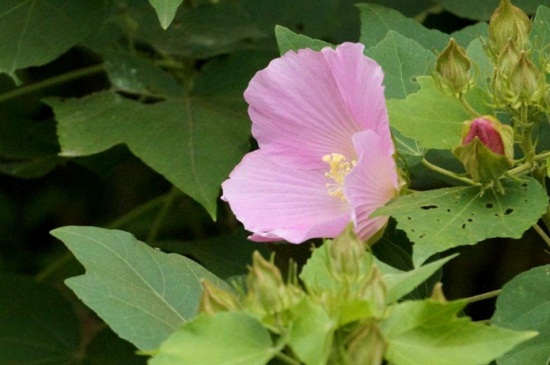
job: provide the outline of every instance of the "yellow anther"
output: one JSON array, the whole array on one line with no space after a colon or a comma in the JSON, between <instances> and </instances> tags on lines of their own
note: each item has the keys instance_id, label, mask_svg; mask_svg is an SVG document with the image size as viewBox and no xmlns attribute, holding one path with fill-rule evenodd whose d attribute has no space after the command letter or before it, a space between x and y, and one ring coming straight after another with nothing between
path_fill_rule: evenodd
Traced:
<instances>
[{"instance_id":1,"label":"yellow anther","mask_svg":"<svg viewBox=\"0 0 550 365\"><path fill-rule=\"evenodd\" d=\"M327 178L335 181L326 184L327 189L330 196L337 197L345 201L346 200L343 192L343 188L344 182L346 177L352 169L356 164L356 161L347 162L345 156L337 153L333 153L328 155L323 156L322 160L329 164L329 171L324 174Z\"/></svg>"}]
</instances>

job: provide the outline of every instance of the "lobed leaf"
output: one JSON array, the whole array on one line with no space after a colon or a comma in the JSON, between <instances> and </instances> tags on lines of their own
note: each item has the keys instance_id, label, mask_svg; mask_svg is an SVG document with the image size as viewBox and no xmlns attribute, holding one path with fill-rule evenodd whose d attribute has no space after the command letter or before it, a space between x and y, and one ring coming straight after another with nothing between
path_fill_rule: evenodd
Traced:
<instances>
[{"instance_id":1,"label":"lobed leaf","mask_svg":"<svg viewBox=\"0 0 550 365\"><path fill-rule=\"evenodd\" d=\"M143 104L122 97L110 91L105 91L79 99L56 99L52 98L45 100L54 110L58 124L58 133L62 156L84 156L101 152L121 143L126 144L132 152L155 170L164 176L177 187L203 205L213 218L216 214L217 200L221 183L248 149L249 124L244 119L244 115L219 107L199 98L180 98L152 104Z\"/></svg>"},{"instance_id":2,"label":"lobed leaf","mask_svg":"<svg viewBox=\"0 0 550 365\"><path fill-rule=\"evenodd\" d=\"M85 304L93 310L121 337L133 343L140 350L150 350L156 348L174 331L181 325L196 315L202 291L200 280L206 278L221 287L229 289L224 282L191 260L179 255L162 253L137 240L130 233L93 227L64 227L53 230L51 234L62 241L82 264L86 269L86 274L68 279L65 282Z\"/></svg>"},{"instance_id":3,"label":"lobed leaf","mask_svg":"<svg viewBox=\"0 0 550 365\"><path fill-rule=\"evenodd\" d=\"M525 364L538 365L547 365L550 361L550 264L532 269L517 276L504 286L497 300L496 309L491 322L496 325L516 330L530 330L539 332L538 336L518 346L497 361L498 365L521 365Z\"/></svg>"},{"instance_id":4,"label":"lobed leaf","mask_svg":"<svg viewBox=\"0 0 550 365\"><path fill-rule=\"evenodd\" d=\"M333 47L333 45L327 42L321 40L313 39L304 35L298 34L293 32L287 28L277 25L275 28L275 34L281 56L290 50L294 51L298 51L300 49L307 48L311 49L315 51L319 51L326 47Z\"/></svg>"},{"instance_id":5,"label":"lobed leaf","mask_svg":"<svg viewBox=\"0 0 550 365\"><path fill-rule=\"evenodd\" d=\"M456 317L467 303L463 301L458 301L442 303L431 300L423 301L408 301L397 304L392 308L388 318L382 322L381 329L388 342L388 349L385 356L388 361L396 365L484 365L497 358L520 343L530 339L535 336L537 332L518 332L473 322L468 317Z\"/></svg>"},{"instance_id":6,"label":"lobed leaf","mask_svg":"<svg viewBox=\"0 0 550 365\"><path fill-rule=\"evenodd\" d=\"M548 203L548 198L544 190L536 180L528 177L524 182L510 181L502 181L506 192L505 196L488 188L483 195L479 186L454 187L414 193L397 198L384 207L376 211L374 215L392 215L397 221L397 228L404 230L411 241L415 243L413 250L413 261L416 267L421 264L434 254L460 245L472 245L487 238L500 237L520 238L524 232L534 224L546 210Z\"/></svg>"}]
</instances>

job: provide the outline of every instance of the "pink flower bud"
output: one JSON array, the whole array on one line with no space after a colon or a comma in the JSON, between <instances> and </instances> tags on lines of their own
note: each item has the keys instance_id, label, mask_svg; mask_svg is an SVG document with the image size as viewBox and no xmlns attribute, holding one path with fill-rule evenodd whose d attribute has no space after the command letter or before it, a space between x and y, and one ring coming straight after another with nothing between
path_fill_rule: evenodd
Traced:
<instances>
[{"instance_id":1,"label":"pink flower bud","mask_svg":"<svg viewBox=\"0 0 550 365\"><path fill-rule=\"evenodd\" d=\"M504 155L505 153L504 144L500 133L495 127L494 122L488 119L482 117L473 120L470 125L467 135L463 138L462 143L464 145L468 144L477 136L481 142L494 153L500 155Z\"/></svg>"}]
</instances>

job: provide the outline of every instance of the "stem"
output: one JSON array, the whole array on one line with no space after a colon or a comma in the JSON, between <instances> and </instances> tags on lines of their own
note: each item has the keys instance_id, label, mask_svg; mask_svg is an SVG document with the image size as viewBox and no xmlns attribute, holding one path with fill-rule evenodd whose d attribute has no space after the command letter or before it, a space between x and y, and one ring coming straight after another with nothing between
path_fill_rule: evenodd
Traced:
<instances>
[{"instance_id":1,"label":"stem","mask_svg":"<svg viewBox=\"0 0 550 365\"><path fill-rule=\"evenodd\" d=\"M536 224L532 226L534 229L545 242L550 248L550 238L538 224Z\"/></svg>"},{"instance_id":2,"label":"stem","mask_svg":"<svg viewBox=\"0 0 550 365\"><path fill-rule=\"evenodd\" d=\"M454 179L465 183L469 185L475 185L473 186L479 185L479 184L468 178L459 176L455 173L451 171L442 168L431 163L425 159L421 161L424 166L425 166L431 170Z\"/></svg>"},{"instance_id":3,"label":"stem","mask_svg":"<svg viewBox=\"0 0 550 365\"><path fill-rule=\"evenodd\" d=\"M153 222L146 241L147 243L151 244L155 241L162 226L162 224L166 217L175 198L179 193L178 189L173 186L169 193L163 196L163 206L161 210Z\"/></svg>"},{"instance_id":4,"label":"stem","mask_svg":"<svg viewBox=\"0 0 550 365\"><path fill-rule=\"evenodd\" d=\"M476 117L480 116L480 114L471 107L471 106L465 98L464 95L461 94L459 98L458 99L464 108L471 114Z\"/></svg>"},{"instance_id":5,"label":"stem","mask_svg":"<svg viewBox=\"0 0 550 365\"><path fill-rule=\"evenodd\" d=\"M275 357L280 360L286 364L293 365L300 365L302 364L289 356L281 352L277 352L279 353L276 353Z\"/></svg>"},{"instance_id":6,"label":"stem","mask_svg":"<svg viewBox=\"0 0 550 365\"><path fill-rule=\"evenodd\" d=\"M497 289L499 290L496 290L481 294L466 298L462 299L464 300L470 304L476 302L496 297L502 292L502 289Z\"/></svg>"},{"instance_id":7,"label":"stem","mask_svg":"<svg viewBox=\"0 0 550 365\"><path fill-rule=\"evenodd\" d=\"M25 86L15 89L0 95L0 102L2 102L27 94L59 84L101 72L105 70L105 64L99 64L90 67L77 70L66 73L44 80Z\"/></svg>"},{"instance_id":8,"label":"stem","mask_svg":"<svg viewBox=\"0 0 550 365\"><path fill-rule=\"evenodd\" d=\"M512 175L518 175L531 171L533 164L530 162L525 162L523 164L511 169L507 171L507 174Z\"/></svg>"}]
</instances>

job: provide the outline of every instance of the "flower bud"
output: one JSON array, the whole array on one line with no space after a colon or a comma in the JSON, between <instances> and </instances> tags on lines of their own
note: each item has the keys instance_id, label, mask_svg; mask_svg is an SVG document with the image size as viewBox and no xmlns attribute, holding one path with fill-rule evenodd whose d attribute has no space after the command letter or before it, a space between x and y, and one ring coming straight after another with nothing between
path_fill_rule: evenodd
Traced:
<instances>
[{"instance_id":1,"label":"flower bud","mask_svg":"<svg viewBox=\"0 0 550 365\"><path fill-rule=\"evenodd\" d=\"M489 24L489 38L498 55L506 44L510 38L517 48L517 49L522 50L526 49L528 44L528 38L531 27L531 21L527 15L519 8L511 4L510 0L501 0L500 5L491 16Z\"/></svg>"},{"instance_id":2,"label":"flower bud","mask_svg":"<svg viewBox=\"0 0 550 365\"><path fill-rule=\"evenodd\" d=\"M443 283L439 282L435 284L431 294L430 299L442 303L446 303L447 301L442 289Z\"/></svg>"},{"instance_id":3,"label":"flower bud","mask_svg":"<svg viewBox=\"0 0 550 365\"><path fill-rule=\"evenodd\" d=\"M518 50L513 41L509 39L503 49L498 59L498 64L497 71L498 69L498 74L503 75L508 78L513 68L517 65L519 60L520 60L521 54Z\"/></svg>"},{"instance_id":4,"label":"flower bud","mask_svg":"<svg viewBox=\"0 0 550 365\"><path fill-rule=\"evenodd\" d=\"M237 297L231 293L225 290L219 288L208 280L204 279L201 282L203 290L199 306L199 312L205 313L210 315L218 312L239 310L241 308L241 304Z\"/></svg>"},{"instance_id":5,"label":"flower bud","mask_svg":"<svg viewBox=\"0 0 550 365\"><path fill-rule=\"evenodd\" d=\"M522 105L533 105L540 104L545 97L545 85L543 76L536 66L531 62L525 52L521 52L520 57L515 67L511 70L507 86L507 91L511 98L511 102L510 103L513 108L517 108Z\"/></svg>"},{"instance_id":6,"label":"flower bud","mask_svg":"<svg viewBox=\"0 0 550 365\"><path fill-rule=\"evenodd\" d=\"M367 321L367 323L361 325L350 335L351 339L347 350L348 358L346 363L352 365L379 365L383 363L384 354L386 350L387 346L386 342L378 327L378 324L374 321Z\"/></svg>"},{"instance_id":7,"label":"flower bud","mask_svg":"<svg viewBox=\"0 0 550 365\"><path fill-rule=\"evenodd\" d=\"M464 123L461 144L453 149L453 154L461 161L473 180L484 184L494 182L500 187L498 180L506 171L513 166L513 129L509 126L502 124L491 116L484 116Z\"/></svg>"},{"instance_id":8,"label":"flower bud","mask_svg":"<svg viewBox=\"0 0 550 365\"><path fill-rule=\"evenodd\" d=\"M380 270L377 265L372 265L369 278L363 281L358 297L362 300L370 302L373 312L373 316L378 318L382 317L386 309L387 289Z\"/></svg>"},{"instance_id":9,"label":"flower bud","mask_svg":"<svg viewBox=\"0 0 550 365\"><path fill-rule=\"evenodd\" d=\"M470 75L469 71L471 66L471 62L467 56L465 50L457 44L455 40L451 38L450 42L436 60L436 70L440 79L439 81L442 85L444 89L448 89L452 95L459 96L467 93L470 87Z\"/></svg>"},{"instance_id":10,"label":"flower bud","mask_svg":"<svg viewBox=\"0 0 550 365\"><path fill-rule=\"evenodd\" d=\"M355 282L359 281L366 276L370 267L370 262L366 261L367 257L365 244L356 236L352 223L346 227L343 232L329 243L330 271L336 280L348 282Z\"/></svg>"}]
</instances>

